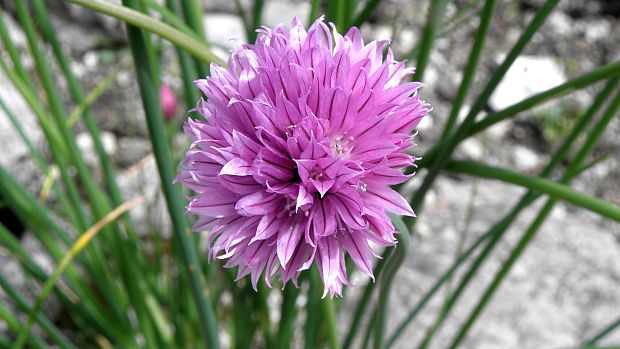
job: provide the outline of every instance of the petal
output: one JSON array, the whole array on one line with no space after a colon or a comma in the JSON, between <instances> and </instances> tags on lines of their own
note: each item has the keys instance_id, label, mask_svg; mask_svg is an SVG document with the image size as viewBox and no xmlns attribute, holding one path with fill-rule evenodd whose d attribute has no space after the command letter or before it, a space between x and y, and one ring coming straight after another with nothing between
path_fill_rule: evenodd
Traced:
<instances>
[{"instance_id":1,"label":"petal","mask_svg":"<svg viewBox=\"0 0 620 349\"><path fill-rule=\"evenodd\" d=\"M252 168L251 164L244 160L240 158L234 158L226 163L222 168L219 173L221 175L243 176L247 176L252 174Z\"/></svg>"},{"instance_id":2,"label":"petal","mask_svg":"<svg viewBox=\"0 0 620 349\"><path fill-rule=\"evenodd\" d=\"M284 202L284 198L277 194L269 194L265 192L258 192L241 198L235 205L235 208L239 214L246 216L259 215L263 215L271 213L275 211L282 206Z\"/></svg>"},{"instance_id":3,"label":"petal","mask_svg":"<svg viewBox=\"0 0 620 349\"><path fill-rule=\"evenodd\" d=\"M350 233L346 232L342 234L340 240L343 245L351 257L353 261L363 272L372 277L374 282L374 277L372 271L372 259L373 253L369 245L367 240L361 232L362 231L354 231Z\"/></svg>"},{"instance_id":4,"label":"petal","mask_svg":"<svg viewBox=\"0 0 620 349\"><path fill-rule=\"evenodd\" d=\"M386 211L392 212L396 214L411 216L416 216L408 202L397 192L387 187L373 184L369 184L365 192L362 192L361 195L364 199L364 204L380 208Z\"/></svg>"}]
</instances>

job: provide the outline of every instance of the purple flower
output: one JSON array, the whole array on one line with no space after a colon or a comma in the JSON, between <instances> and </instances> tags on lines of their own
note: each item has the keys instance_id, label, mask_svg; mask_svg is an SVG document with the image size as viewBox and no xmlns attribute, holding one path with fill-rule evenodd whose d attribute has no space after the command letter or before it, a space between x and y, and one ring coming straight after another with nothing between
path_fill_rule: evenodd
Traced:
<instances>
[{"instance_id":1,"label":"purple flower","mask_svg":"<svg viewBox=\"0 0 620 349\"><path fill-rule=\"evenodd\" d=\"M289 30L282 26L261 29L255 45L244 45L232 53L226 68L211 65L211 76L195 83L208 99L199 101L196 110L206 121L187 120L185 131L193 140L177 179L196 193L187 207L188 212L198 216L194 231L209 230L209 258L227 259L226 267L238 267L238 278L250 274L254 288L262 273L268 286L273 275L279 272L283 285L291 279L296 286L300 273L316 262L325 286L324 295L341 295L343 284L349 285L345 268L345 253L349 255L359 269L372 277L372 261L375 254L370 245L393 246L395 230L385 211L401 215L415 215L408 203L388 186L406 181L411 176L402 174L401 168L413 165L415 158L404 152L414 145L411 132L430 109L416 94L422 85L416 82L400 83L414 69L394 60L391 49L383 60L386 41L364 44L357 28L353 28L343 37L324 23L320 18L306 31L298 19L294 19Z\"/></svg>"},{"instance_id":2,"label":"purple flower","mask_svg":"<svg viewBox=\"0 0 620 349\"><path fill-rule=\"evenodd\" d=\"M165 120L167 121L171 120L175 117L177 109L177 100L175 95L170 86L166 83L162 83L160 89L160 102L164 115Z\"/></svg>"}]
</instances>

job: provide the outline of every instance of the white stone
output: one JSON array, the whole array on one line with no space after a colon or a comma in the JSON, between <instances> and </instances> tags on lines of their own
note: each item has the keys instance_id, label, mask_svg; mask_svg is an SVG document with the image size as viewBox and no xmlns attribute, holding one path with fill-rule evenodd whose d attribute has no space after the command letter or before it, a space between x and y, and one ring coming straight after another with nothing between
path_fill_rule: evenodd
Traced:
<instances>
[{"instance_id":1,"label":"white stone","mask_svg":"<svg viewBox=\"0 0 620 349\"><path fill-rule=\"evenodd\" d=\"M224 47L227 49L232 49L238 45L236 41L246 42L246 36L244 27L241 18L235 15L220 13L212 13L204 15L204 20L205 28L209 42L215 45L219 45Z\"/></svg>"},{"instance_id":2,"label":"white stone","mask_svg":"<svg viewBox=\"0 0 620 349\"><path fill-rule=\"evenodd\" d=\"M524 146L520 145L515 145L513 148L513 158L515 165L519 170L524 171L529 171L534 169L539 166L540 162L540 156L532 150Z\"/></svg>"},{"instance_id":3,"label":"white stone","mask_svg":"<svg viewBox=\"0 0 620 349\"><path fill-rule=\"evenodd\" d=\"M263 13L263 23L268 26L275 26L282 23L288 27L292 19L296 16L304 23L305 27L309 27L307 22L310 12L310 2L293 2L286 0L282 0L278 1L266 1Z\"/></svg>"},{"instance_id":4,"label":"white stone","mask_svg":"<svg viewBox=\"0 0 620 349\"><path fill-rule=\"evenodd\" d=\"M607 37L611 34L611 22L607 20L593 20L588 22L588 23L585 27L585 36L587 41L595 41L603 39Z\"/></svg>"},{"instance_id":5,"label":"white stone","mask_svg":"<svg viewBox=\"0 0 620 349\"><path fill-rule=\"evenodd\" d=\"M570 17L561 11L553 11L549 16L547 21L552 29L556 32L565 35L570 32L574 30L573 23Z\"/></svg>"},{"instance_id":6,"label":"white stone","mask_svg":"<svg viewBox=\"0 0 620 349\"><path fill-rule=\"evenodd\" d=\"M0 70L0 97L8 109L17 119L30 141L36 146L43 141L43 135L38 125L36 118L32 112L8 78ZM0 147L3 151L0 160L0 165L6 168L10 171L15 168L13 166L23 158L31 158L29 151L19 135L14 128L4 110L0 109Z\"/></svg>"},{"instance_id":7,"label":"white stone","mask_svg":"<svg viewBox=\"0 0 620 349\"><path fill-rule=\"evenodd\" d=\"M484 154L484 147L482 143L479 139L475 138L469 138L461 143L460 147L463 152L469 157L473 159L481 159Z\"/></svg>"},{"instance_id":8,"label":"white stone","mask_svg":"<svg viewBox=\"0 0 620 349\"><path fill-rule=\"evenodd\" d=\"M99 57L97 53L92 51L88 51L84 56L84 64L88 70L94 70L97 66L99 62Z\"/></svg>"},{"instance_id":9,"label":"white stone","mask_svg":"<svg viewBox=\"0 0 620 349\"><path fill-rule=\"evenodd\" d=\"M551 57L520 56L515 61L502 80L490 100L490 105L498 111L533 95L558 85L566 81L565 75L560 65Z\"/></svg>"},{"instance_id":10,"label":"white stone","mask_svg":"<svg viewBox=\"0 0 620 349\"><path fill-rule=\"evenodd\" d=\"M76 135L76 142L78 147L82 153L85 160L88 164L92 166L98 164L98 156L95 149L93 140L89 133L82 132ZM100 132L100 137L104 150L108 155L113 156L116 152L117 148L117 144L116 137L112 132Z\"/></svg>"}]
</instances>

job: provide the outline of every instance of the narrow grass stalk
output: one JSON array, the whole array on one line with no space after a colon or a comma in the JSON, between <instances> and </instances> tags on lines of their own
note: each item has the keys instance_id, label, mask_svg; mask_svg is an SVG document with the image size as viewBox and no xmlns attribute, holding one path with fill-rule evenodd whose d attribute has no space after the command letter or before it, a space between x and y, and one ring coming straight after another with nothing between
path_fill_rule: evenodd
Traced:
<instances>
[{"instance_id":1,"label":"narrow grass stalk","mask_svg":"<svg viewBox=\"0 0 620 349\"><path fill-rule=\"evenodd\" d=\"M176 52L181 70L181 75L183 82L184 94L186 106L189 109L195 106L197 99L196 89L193 82L197 75L195 68L192 64L191 59L187 52L175 45ZM166 0L166 5L173 14L178 13L175 0Z\"/></svg>"},{"instance_id":2,"label":"narrow grass stalk","mask_svg":"<svg viewBox=\"0 0 620 349\"><path fill-rule=\"evenodd\" d=\"M58 90L54 84L49 62L46 56L41 50L37 41L33 21L24 2L16 2L18 17L28 41L30 50L33 56L39 77L48 98L51 113L64 143L67 147L71 161L76 168L78 176L86 191L95 219L102 219L110 210L108 199L94 181L92 174L86 164L73 134L66 124L66 113ZM104 241L111 237L114 245L112 253L118 263L124 267L120 269L123 280L128 289L128 294L134 302L137 317L144 330L146 340L149 342L150 338L148 330L150 324L141 307L143 299L137 292L131 292L136 290L134 280L125 266L131 268L138 259L130 262L128 257L138 257L138 254L127 254L128 244L123 243L118 225L113 224L110 229L104 228ZM95 242L89 250L96 262L91 265L95 273L95 281L100 288L110 307L119 320L129 327L130 323L122 302L123 294L119 285L111 280L111 276L105 270L105 262L101 246ZM80 93L78 84L72 74L67 61L57 41L55 53L56 53L67 77L73 92ZM98 139L98 130L92 119L86 116L85 120L89 120L89 130L95 134L95 143ZM55 37L51 31L51 26L47 25L47 30L51 40ZM104 158L107 158L101 143L99 150ZM40 14L44 14L41 3L39 9ZM115 178L113 174L110 179L114 184ZM120 191L117 190L117 198L120 199ZM113 235L106 235L107 230Z\"/></svg>"},{"instance_id":3,"label":"narrow grass stalk","mask_svg":"<svg viewBox=\"0 0 620 349\"><path fill-rule=\"evenodd\" d=\"M416 69L413 79L416 81L423 81L424 75L430 56L431 50L432 50L438 29L441 28L441 23L444 15L448 0L437 0L432 2L431 0L429 12L427 16L427 20L420 43L420 54L417 56Z\"/></svg>"},{"instance_id":4,"label":"narrow grass stalk","mask_svg":"<svg viewBox=\"0 0 620 349\"><path fill-rule=\"evenodd\" d=\"M162 22L127 7L115 4L107 0L64 0L67 2L73 3L116 18L130 24L155 34L183 49L190 53L191 55L200 60L207 63L213 62L220 65L224 65L224 62L210 51L209 47L202 42Z\"/></svg>"},{"instance_id":5,"label":"narrow grass stalk","mask_svg":"<svg viewBox=\"0 0 620 349\"><path fill-rule=\"evenodd\" d=\"M264 6L264 0L255 0L254 3L252 20L251 25L251 30L248 31L248 43L254 43L257 37L257 33L255 30L259 28L262 24L262 18Z\"/></svg>"},{"instance_id":6,"label":"narrow grass stalk","mask_svg":"<svg viewBox=\"0 0 620 349\"><path fill-rule=\"evenodd\" d=\"M321 306L324 318L327 335L328 347L331 349L339 349L340 345L338 335L337 316L333 300L326 297L321 300Z\"/></svg>"},{"instance_id":7,"label":"narrow grass stalk","mask_svg":"<svg viewBox=\"0 0 620 349\"><path fill-rule=\"evenodd\" d=\"M195 32L177 15L178 11L172 11L170 7L163 6L154 0L138 0L143 4L144 4L149 8L159 13L164 21L168 23L185 34L192 37L198 41L204 42L206 44L203 37L200 36Z\"/></svg>"},{"instance_id":8,"label":"narrow grass stalk","mask_svg":"<svg viewBox=\"0 0 620 349\"><path fill-rule=\"evenodd\" d=\"M375 322L374 335L374 349L380 349L384 348L384 333L387 320L386 316L388 311L390 293L392 284L398 270L406 258L410 243L410 234L405 224L399 216L389 215L395 227L399 232L398 239L398 244L387 263L385 270L381 277L379 296L373 320Z\"/></svg>"},{"instance_id":9,"label":"narrow grass stalk","mask_svg":"<svg viewBox=\"0 0 620 349\"><path fill-rule=\"evenodd\" d=\"M449 299L444 312L436 319L439 324L447 314L483 262L496 245L507 229L523 210L536 200L540 195L529 190L505 217L479 238L466 252L467 256L461 255L453 265L422 298L397 328L396 332L388 340L389 347L394 343L423 307L440 287L445 280L477 247L489 237L490 240L473 263ZM540 177L548 177L552 172L566 157L571 147L581 133L591 121L618 84L620 77L616 76L608 81L605 86L597 96L590 107L580 118L564 141L557 149L549 162L541 172ZM581 167L580 171L587 168Z\"/></svg>"},{"instance_id":10,"label":"narrow grass stalk","mask_svg":"<svg viewBox=\"0 0 620 349\"><path fill-rule=\"evenodd\" d=\"M14 44L13 44L8 32L3 16L6 12L3 11L0 15L0 38L4 44L5 48L8 53L11 60L14 64L15 70L18 76L25 81L30 83L28 72L27 73L23 66L21 57ZM29 83L29 87L33 86Z\"/></svg>"},{"instance_id":11,"label":"narrow grass stalk","mask_svg":"<svg viewBox=\"0 0 620 349\"><path fill-rule=\"evenodd\" d=\"M365 4L362 10L352 19L351 26L359 27L368 20L376 8L379 4L381 0L368 0Z\"/></svg>"},{"instance_id":12,"label":"narrow grass stalk","mask_svg":"<svg viewBox=\"0 0 620 349\"><path fill-rule=\"evenodd\" d=\"M512 267L535 236L555 205L556 199L550 198L517 244L517 245L496 275L492 282L487 288L480 300L457 334L451 345L451 348L457 348L467 334L469 330L493 296L502 282L508 274ZM575 157L571 162L566 172L561 180L562 183L568 183L570 179L576 174L575 171L581 167L586 158L592 151L606 129L612 119L620 108L620 91L612 101L610 106L596 125ZM620 210L616 220L620 222Z\"/></svg>"},{"instance_id":13,"label":"narrow grass stalk","mask_svg":"<svg viewBox=\"0 0 620 349\"><path fill-rule=\"evenodd\" d=\"M76 98L79 104L75 107L69 116L67 120L67 127L72 128L79 119L86 113L88 113L89 108L106 92L110 89L112 85L116 80L121 70L120 68L116 69L109 74L84 98Z\"/></svg>"},{"instance_id":14,"label":"narrow grass stalk","mask_svg":"<svg viewBox=\"0 0 620 349\"><path fill-rule=\"evenodd\" d=\"M15 349L21 349L25 343L30 334L30 329L34 320L38 313L44 301L51 292L55 286L57 281L70 264L76 255L80 253L97 234L100 231L108 224L112 222L126 211L142 203L144 199L138 198L127 202L116 208L81 235L55 269L52 275L44 286L29 314L25 325L22 329L13 347Z\"/></svg>"},{"instance_id":15,"label":"narrow grass stalk","mask_svg":"<svg viewBox=\"0 0 620 349\"><path fill-rule=\"evenodd\" d=\"M31 155L35 160L41 169L45 171L46 169L42 167L47 167L44 159L42 155L34 146L25 132L23 128L19 122L16 117L7 106L3 99L0 96L0 109L2 109L17 132L19 136L28 149Z\"/></svg>"},{"instance_id":16,"label":"narrow grass stalk","mask_svg":"<svg viewBox=\"0 0 620 349\"><path fill-rule=\"evenodd\" d=\"M449 136L452 132L457 122L457 118L461 110L477 71L478 63L484 47L484 44L496 4L491 1L486 1L480 19L479 27L476 33L473 45L466 65L463 72L463 77L455 98L452 103L452 107L441 137L442 139Z\"/></svg>"},{"instance_id":17,"label":"narrow grass stalk","mask_svg":"<svg viewBox=\"0 0 620 349\"><path fill-rule=\"evenodd\" d=\"M180 193L172 183L174 176L172 161L164 130L163 117L159 104L158 95L153 89L149 72L145 64L147 55L143 37L141 31L129 22L127 26L130 44L135 63L139 86L151 141L162 185L162 189L165 197L173 228L173 235L178 248L181 261L184 270L188 276L191 291L200 320L199 323L206 346L215 349L219 348L218 333L215 316L211 307L206 298L205 287L202 277L198 256L185 220L183 206L180 199Z\"/></svg>"},{"instance_id":18,"label":"narrow grass stalk","mask_svg":"<svg viewBox=\"0 0 620 349\"><path fill-rule=\"evenodd\" d=\"M8 326L9 330L14 332L19 333L24 327L11 311L7 308L0 302L0 320L4 320L3 322ZM39 336L33 335L30 337L25 339L29 343L32 348L41 349L49 349Z\"/></svg>"},{"instance_id":19,"label":"narrow grass stalk","mask_svg":"<svg viewBox=\"0 0 620 349\"><path fill-rule=\"evenodd\" d=\"M182 11L186 21L191 29L206 43L206 34L203 19L203 14L201 0L180 0ZM200 76L204 77L209 73L205 62L208 61L195 56L194 59L194 63L196 70Z\"/></svg>"},{"instance_id":20,"label":"narrow grass stalk","mask_svg":"<svg viewBox=\"0 0 620 349\"><path fill-rule=\"evenodd\" d=\"M376 286L376 282L369 281L356 305L348 332L343 345L343 349L349 349L352 345L361 324L365 312L370 302L374 290ZM373 270L373 274L377 277L382 274L382 272L394 249L390 248L378 261Z\"/></svg>"},{"instance_id":21,"label":"narrow grass stalk","mask_svg":"<svg viewBox=\"0 0 620 349\"><path fill-rule=\"evenodd\" d=\"M267 288L267 285L261 284L258 288L258 292L257 297L254 298L254 304L255 308L258 313L259 325L262 329L266 347L271 348L275 347L276 338L274 336L272 332L271 324L271 320L269 308L267 300L271 289Z\"/></svg>"},{"instance_id":22,"label":"narrow grass stalk","mask_svg":"<svg viewBox=\"0 0 620 349\"><path fill-rule=\"evenodd\" d=\"M430 167L420 187L416 192L411 202L412 209L419 213L421 212L425 196L442 169L450 158L452 153L462 138L462 135L474 121L474 117L472 115L470 118L466 118L457 132L453 136L449 138L448 143L439 145L438 155ZM495 0L490 0L485 2L480 21L480 26L476 34L476 40L472 48L472 52L467 67L467 71L460 86L464 86L463 91L463 99L469 87L469 83L465 83L473 77L473 71L468 70L474 70L479 56L483 48L484 41L497 1ZM406 217L405 222L409 225L413 225L414 220L410 217Z\"/></svg>"},{"instance_id":23,"label":"narrow grass stalk","mask_svg":"<svg viewBox=\"0 0 620 349\"><path fill-rule=\"evenodd\" d=\"M603 339L610 334L615 330L620 327L620 317L619 317L608 325L606 326L599 332L589 339L585 341L583 345L586 346L590 345L593 346L601 340Z\"/></svg>"},{"instance_id":24,"label":"narrow grass stalk","mask_svg":"<svg viewBox=\"0 0 620 349\"><path fill-rule=\"evenodd\" d=\"M506 57L497 69L496 69L481 93L476 99L471 109L466 117L472 120L483 110L492 94L516 59L522 52L525 47L532 37L540 28L560 0L547 0L532 19ZM448 136L453 130L465 96L460 94L460 88L456 100L459 103L454 103L447 123L443 132L442 138ZM468 70L466 68L466 76Z\"/></svg>"},{"instance_id":25,"label":"narrow grass stalk","mask_svg":"<svg viewBox=\"0 0 620 349\"><path fill-rule=\"evenodd\" d=\"M68 279L68 284L71 288L61 285L54 290L59 299L66 308L74 321L78 324L88 324L86 329L92 329L101 335L111 338L116 338L116 335L120 333L116 323L108 323L102 314L93 306L97 303L92 301L92 296L85 294L82 290L86 288L80 283L83 279L74 280L69 270L67 275ZM5 229L0 229L0 244L10 252L20 263L27 276L30 276L42 283L50 278L23 248L18 240L9 232ZM124 342L121 338L118 343L130 348L137 347L128 342ZM52 252L53 258L56 250L48 247ZM79 301L85 302L78 305Z\"/></svg>"},{"instance_id":26,"label":"narrow grass stalk","mask_svg":"<svg viewBox=\"0 0 620 349\"><path fill-rule=\"evenodd\" d=\"M317 340L319 329L319 324L322 318L321 308L319 305L321 295L320 288L321 283L318 271L314 268L309 269L310 277L310 286L308 292L308 301L306 305L306 321L304 327L304 349L313 349L317 347Z\"/></svg>"},{"instance_id":27,"label":"narrow grass stalk","mask_svg":"<svg viewBox=\"0 0 620 349\"><path fill-rule=\"evenodd\" d=\"M76 109L69 117L67 124L69 129L77 117L83 116L87 128L93 140L98 157L103 170L104 176L110 192L113 204L117 206L121 204L123 200L120 190L116 181L116 174L101 141L100 133L89 107L96 99L108 89L115 80L119 70L116 70L100 83L90 95L85 98L80 85L70 67L69 61L65 55L49 20L44 2L41 0L32 0L33 8L38 22L46 39L51 45L57 61L68 83L71 94L78 105Z\"/></svg>"},{"instance_id":28,"label":"narrow grass stalk","mask_svg":"<svg viewBox=\"0 0 620 349\"><path fill-rule=\"evenodd\" d=\"M598 214L605 218L620 222L620 207L602 200L598 199L572 189L565 185L541 178L522 174L509 170L468 161L460 161L452 160L446 167L447 171L472 175L484 178L500 180L504 182L522 186L531 190L543 193L559 200L565 201L574 205L588 210Z\"/></svg>"},{"instance_id":29,"label":"narrow grass stalk","mask_svg":"<svg viewBox=\"0 0 620 349\"><path fill-rule=\"evenodd\" d=\"M311 24L312 23L318 18L320 9L321 1L322 0L311 0L311 6L307 23Z\"/></svg>"},{"instance_id":30,"label":"narrow grass stalk","mask_svg":"<svg viewBox=\"0 0 620 349\"><path fill-rule=\"evenodd\" d=\"M442 22L441 28L442 30L436 36L436 38L442 37L448 35L453 31L457 29L470 18L473 17L473 13L480 12L475 10L480 0L474 0L476 1L471 1L464 5L460 6L458 11L453 15ZM400 58L402 60L408 60L416 57L420 53L421 47L421 41L418 41L409 51L403 54ZM464 14L469 14L469 16L465 16ZM471 9L473 11L466 12Z\"/></svg>"},{"instance_id":31,"label":"narrow grass stalk","mask_svg":"<svg viewBox=\"0 0 620 349\"><path fill-rule=\"evenodd\" d=\"M295 320L297 316L296 301L300 293L300 289L291 284L286 285L282 294L283 299L282 302L280 323L278 333L278 348L282 349L286 349L291 347L295 325Z\"/></svg>"},{"instance_id":32,"label":"narrow grass stalk","mask_svg":"<svg viewBox=\"0 0 620 349\"><path fill-rule=\"evenodd\" d=\"M61 348L66 349L78 349L45 315L39 313L34 317L37 323L49 337L49 338ZM19 310L27 314L31 311L32 307L9 282L1 272L0 274L0 286L12 300L13 302ZM2 235L11 234L4 226L0 225L0 229Z\"/></svg>"}]
</instances>

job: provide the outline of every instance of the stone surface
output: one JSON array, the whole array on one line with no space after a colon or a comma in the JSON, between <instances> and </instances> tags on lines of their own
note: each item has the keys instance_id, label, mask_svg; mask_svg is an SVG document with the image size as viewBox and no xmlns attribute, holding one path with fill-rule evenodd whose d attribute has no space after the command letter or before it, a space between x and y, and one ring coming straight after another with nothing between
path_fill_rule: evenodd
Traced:
<instances>
[{"instance_id":1,"label":"stone surface","mask_svg":"<svg viewBox=\"0 0 620 349\"><path fill-rule=\"evenodd\" d=\"M515 61L497 88L490 100L490 106L497 110L503 109L513 104L538 93L563 83L566 79L562 69L552 57L519 56Z\"/></svg>"}]
</instances>

